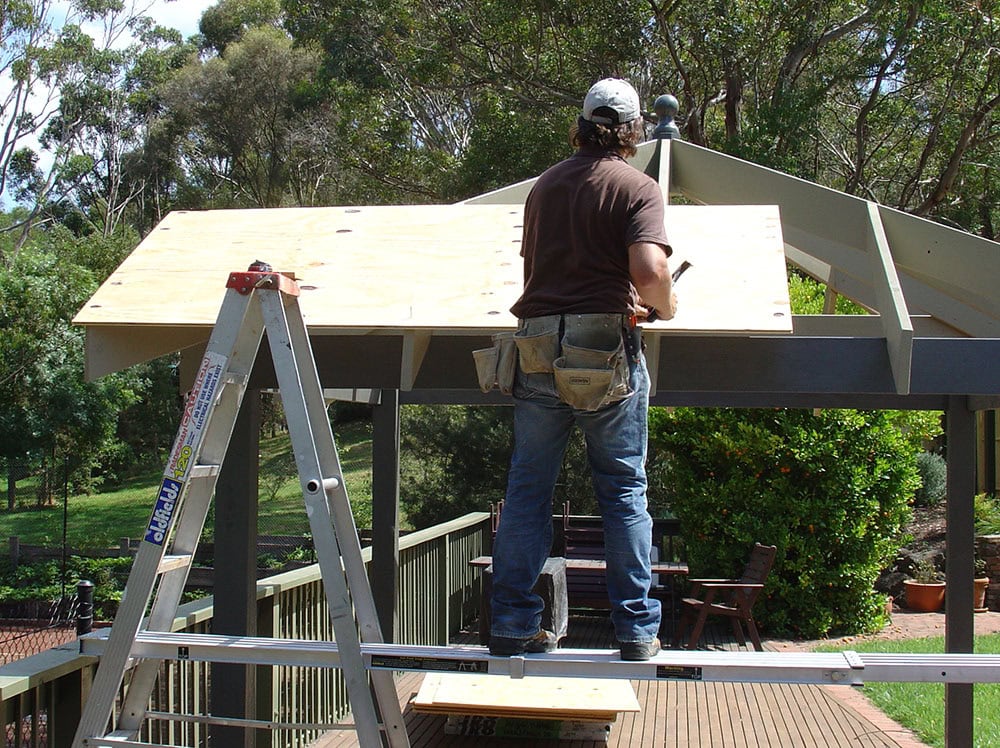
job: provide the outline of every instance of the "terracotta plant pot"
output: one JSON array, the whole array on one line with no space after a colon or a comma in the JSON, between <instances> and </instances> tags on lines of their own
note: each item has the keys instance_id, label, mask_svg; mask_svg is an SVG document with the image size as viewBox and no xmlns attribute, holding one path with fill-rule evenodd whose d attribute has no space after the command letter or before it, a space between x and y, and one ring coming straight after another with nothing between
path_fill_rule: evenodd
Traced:
<instances>
[{"instance_id":1,"label":"terracotta plant pot","mask_svg":"<svg viewBox=\"0 0 1000 748\"><path fill-rule=\"evenodd\" d=\"M985 604L986 591L990 580L988 577L983 577L974 579L974 603L973 607L975 612L986 612L988 609Z\"/></svg>"},{"instance_id":2,"label":"terracotta plant pot","mask_svg":"<svg viewBox=\"0 0 1000 748\"><path fill-rule=\"evenodd\" d=\"M936 612L942 607L945 593L945 582L919 582L915 580L904 580L906 606L910 609L919 612Z\"/></svg>"}]
</instances>

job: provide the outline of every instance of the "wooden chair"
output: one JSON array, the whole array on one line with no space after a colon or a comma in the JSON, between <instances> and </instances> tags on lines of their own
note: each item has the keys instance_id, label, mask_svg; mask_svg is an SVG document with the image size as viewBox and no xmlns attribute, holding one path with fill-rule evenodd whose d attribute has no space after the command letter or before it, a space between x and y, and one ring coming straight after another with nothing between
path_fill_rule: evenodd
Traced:
<instances>
[{"instance_id":1,"label":"wooden chair","mask_svg":"<svg viewBox=\"0 0 1000 748\"><path fill-rule=\"evenodd\" d=\"M694 623L687 646L690 650L695 648L701 636L708 615L719 615L728 617L738 642L745 647L747 641L741 624L745 623L756 651L763 651L757 628L752 615L752 608L758 598L774 562L776 551L776 546L766 546L756 543L740 579L691 579L691 596L682 599L682 615L673 639L673 647L679 647L685 628Z\"/></svg>"}]
</instances>

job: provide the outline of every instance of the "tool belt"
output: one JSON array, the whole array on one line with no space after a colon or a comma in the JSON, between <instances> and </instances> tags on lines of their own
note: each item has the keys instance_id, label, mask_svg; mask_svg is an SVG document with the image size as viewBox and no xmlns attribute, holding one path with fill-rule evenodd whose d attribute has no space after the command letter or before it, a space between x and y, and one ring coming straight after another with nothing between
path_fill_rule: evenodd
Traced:
<instances>
[{"instance_id":1,"label":"tool belt","mask_svg":"<svg viewBox=\"0 0 1000 748\"><path fill-rule=\"evenodd\" d=\"M526 374L551 374L560 400L579 410L594 411L632 395L629 383L629 358L639 356L642 335L625 314L566 314L522 319L516 333L500 333L493 336L494 347L473 351L482 392L488 392L495 386L508 395L512 390L517 366Z\"/></svg>"}]
</instances>

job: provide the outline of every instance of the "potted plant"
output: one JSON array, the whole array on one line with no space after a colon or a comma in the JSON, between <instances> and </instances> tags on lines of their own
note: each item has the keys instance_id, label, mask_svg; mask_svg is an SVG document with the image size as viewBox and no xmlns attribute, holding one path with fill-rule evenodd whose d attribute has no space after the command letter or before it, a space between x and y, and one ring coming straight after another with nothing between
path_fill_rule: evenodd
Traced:
<instances>
[{"instance_id":1,"label":"potted plant","mask_svg":"<svg viewBox=\"0 0 1000 748\"><path fill-rule=\"evenodd\" d=\"M986 591L990 580L987 575L985 560L977 555L975 559L974 594L974 612L985 612L987 609L985 602Z\"/></svg>"},{"instance_id":2,"label":"potted plant","mask_svg":"<svg viewBox=\"0 0 1000 748\"><path fill-rule=\"evenodd\" d=\"M906 606L912 610L923 612L934 612L939 611L944 601L945 589L945 583L941 574L930 559L923 559L916 563L913 579L904 580Z\"/></svg>"}]
</instances>

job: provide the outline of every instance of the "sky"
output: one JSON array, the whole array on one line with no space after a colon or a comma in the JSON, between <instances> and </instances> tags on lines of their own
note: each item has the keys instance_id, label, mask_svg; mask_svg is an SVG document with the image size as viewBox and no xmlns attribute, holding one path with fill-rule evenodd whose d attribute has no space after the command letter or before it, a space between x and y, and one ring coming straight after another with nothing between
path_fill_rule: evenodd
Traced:
<instances>
[{"instance_id":1,"label":"sky","mask_svg":"<svg viewBox=\"0 0 1000 748\"><path fill-rule=\"evenodd\" d=\"M198 33L198 24L203 11L216 4L218 0L131 0L131 4L140 12L151 17L160 25L178 30L184 38ZM63 0L53 4L52 17L58 23L65 18L70 3ZM96 39L102 38L102 28L100 23L90 25L86 23L83 27L84 31ZM7 193L0 194L0 210L9 209L13 201ZM0 76L0 98L9 90L9 81ZM40 165L44 168L51 158L46 153L40 153ZM24 141L23 145L37 148L37 141L32 138ZM130 39L122 39L119 43L123 45L128 43Z\"/></svg>"},{"instance_id":2,"label":"sky","mask_svg":"<svg viewBox=\"0 0 1000 748\"><path fill-rule=\"evenodd\" d=\"M198 32L198 22L204 10L216 4L216 0L173 0L169 3L165 0L153 0L146 14L152 16L159 24L179 30L185 38Z\"/></svg>"}]
</instances>

